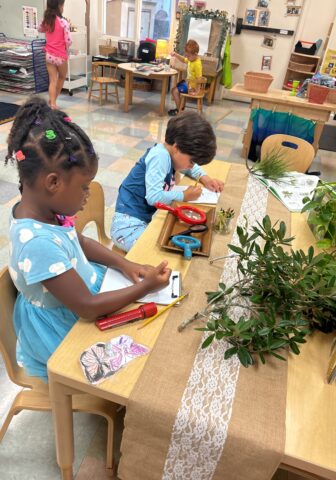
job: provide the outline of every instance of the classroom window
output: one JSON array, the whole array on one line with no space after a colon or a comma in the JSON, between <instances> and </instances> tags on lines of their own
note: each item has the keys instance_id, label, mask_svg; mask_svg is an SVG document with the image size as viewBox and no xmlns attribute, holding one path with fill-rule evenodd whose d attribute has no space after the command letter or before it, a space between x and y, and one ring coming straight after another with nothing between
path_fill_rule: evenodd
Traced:
<instances>
[{"instance_id":1,"label":"classroom window","mask_svg":"<svg viewBox=\"0 0 336 480\"><path fill-rule=\"evenodd\" d=\"M140 32L135 32L137 23L136 15L138 10L136 5L135 0L105 0L105 33L112 36L124 38L145 40L146 38L159 39L169 39L170 35L172 0L150 0L152 1L141 0L141 15L139 25Z\"/></svg>"}]
</instances>

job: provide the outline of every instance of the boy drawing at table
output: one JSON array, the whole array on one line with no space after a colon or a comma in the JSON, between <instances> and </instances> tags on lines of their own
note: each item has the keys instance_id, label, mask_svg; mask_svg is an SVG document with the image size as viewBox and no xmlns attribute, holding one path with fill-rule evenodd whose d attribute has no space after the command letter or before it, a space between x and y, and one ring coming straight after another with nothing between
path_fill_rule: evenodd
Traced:
<instances>
[{"instance_id":1,"label":"boy drawing at table","mask_svg":"<svg viewBox=\"0 0 336 480\"><path fill-rule=\"evenodd\" d=\"M168 116L173 116L177 115L179 110L180 104L180 93L196 94L198 89L197 80L202 77L202 64L201 60L198 55L199 49L198 43L195 40L189 39L185 46L185 57L182 56L175 52L171 52L171 56L175 57L182 62L187 63L187 79L180 82L172 89L172 95L174 99L176 105L176 109L172 109L168 111Z\"/></svg>"},{"instance_id":2,"label":"boy drawing at table","mask_svg":"<svg viewBox=\"0 0 336 480\"><path fill-rule=\"evenodd\" d=\"M21 200L13 208L10 220L10 255L9 272L19 294L16 300L13 317L17 340L17 357L30 375L36 375L47 381L47 361L79 317L93 320L123 307L152 291L161 288L169 283L170 272L165 261L156 267L141 265L127 260L91 239L75 231L72 218L85 204L89 195L89 187L97 171L98 159L89 138L64 112L53 110L40 98L32 97L18 111L8 139L8 154L5 162L12 161L17 165L20 182ZM112 292L99 293L106 266L115 267L136 283L132 286Z\"/></svg>"},{"instance_id":3,"label":"boy drawing at table","mask_svg":"<svg viewBox=\"0 0 336 480\"><path fill-rule=\"evenodd\" d=\"M220 192L223 188L223 181L209 178L199 165L206 165L214 158L216 151L216 138L210 123L196 112L186 112L170 119L167 126L164 143L159 143L150 148L146 152L135 165L120 186L116 205L115 214L112 221L111 235L114 242L121 250L128 251L144 231L156 210L154 203L159 202L169 205L175 200L187 202L199 198L202 190L200 186L191 186L183 192L170 191L174 184L175 172L180 171L199 181L205 187L213 191Z\"/></svg>"}]
</instances>

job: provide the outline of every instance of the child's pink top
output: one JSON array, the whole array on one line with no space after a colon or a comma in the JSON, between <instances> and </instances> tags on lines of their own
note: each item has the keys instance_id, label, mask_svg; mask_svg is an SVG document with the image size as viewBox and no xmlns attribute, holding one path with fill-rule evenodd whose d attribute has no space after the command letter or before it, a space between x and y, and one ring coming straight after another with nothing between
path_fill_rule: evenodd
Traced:
<instances>
[{"instance_id":1,"label":"child's pink top","mask_svg":"<svg viewBox=\"0 0 336 480\"><path fill-rule=\"evenodd\" d=\"M72 43L70 35L70 30L68 22L63 18L56 16L54 30L53 32L48 32L42 25L39 30L45 33L46 39L46 45L45 50L48 54L66 59L68 58L68 49Z\"/></svg>"}]
</instances>

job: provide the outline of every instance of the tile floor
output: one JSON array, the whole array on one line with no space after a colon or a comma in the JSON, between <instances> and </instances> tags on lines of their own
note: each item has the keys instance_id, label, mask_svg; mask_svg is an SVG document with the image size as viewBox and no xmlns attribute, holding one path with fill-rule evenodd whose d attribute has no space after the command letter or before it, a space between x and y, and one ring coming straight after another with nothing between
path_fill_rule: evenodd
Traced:
<instances>
[{"instance_id":1,"label":"tile floor","mask_svg":"<svg viewBox=\"0 0 336 480\"><path fill-rule=\"evenodd\" d=\"M134 105L128 113L124 113L121 107L111 103L101 106L94 102L88 103L85 91L79 91L71 97L64 93L60 98L59 104L90 136L100 157L97 179L103 186L105 194L107 226L108 232L119 185L130 169L147 147L158 141L163 141L168 117L158 117L159 93L134 91ZM0 446L0 480L59 480L59 471L56 463L51 416L45 413L32 412L22 412L13 420ZM218 100L210 107L205 107L205 116L212 124L217 135L218 147L216 159L238 163L244 162L240 155L243 132L249 113L248 104L224 100ZM103 420L90 415L75 414L76 461L74 468L77 480L102 480L106 478L103 466L105 452ZM17 176L15 168L11 165L5 168L2 163L0 171L0 258L0 268L7 264L8 252L7 221L10 209L18 199ZM8 379L4 366L0 357L0 426L17 389ZM335 180L335 169L336 153L320 151L317 156L311 169L321 171L321 177L326 180ZM11 124L0 125L0 158L3 163L6 147L6 140ZM19 104L25 101L21 96L0 92L0 100Z\"/></svg>"}]
</instances>

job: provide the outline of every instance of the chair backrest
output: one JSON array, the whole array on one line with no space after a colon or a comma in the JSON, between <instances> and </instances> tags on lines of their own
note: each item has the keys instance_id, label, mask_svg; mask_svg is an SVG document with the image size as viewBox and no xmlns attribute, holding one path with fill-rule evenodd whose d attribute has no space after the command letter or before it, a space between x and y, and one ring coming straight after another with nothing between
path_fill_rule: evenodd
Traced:
<instances>
[{"instance_id":1,"label":"chair backrest","mask_svg":"<svg viewBox=\"0 0 336 480\"><path fill-rule=\"evenodd\" d=\"M200 95L205 94L206 90L207 81L207 77L201 76L203 77L200 77L195 80L189 80L188 83L188 87L190 82L193 86L194 86L196 82L197 86L198 94Z\"/></svg>"},{"instance_id":2,"label":"chair backrest","mask_svg":"<svg viewBox=\"0 0 336 480\"><path fill-rule=\"evenodd\" d=\"M90 195L86 204L83 210L77 213L75 225L78 232L82 232L84 228L88 223L93 222L95 223L97 230L99 242L106 246L111 246L112 242L106 234L105 227L105 205L104 194L102 186L97 181L93 181L90 186Z\"/></svg>"},{"instance_id":3,"label":"chair backrest","mask_svg":"<svg viewBox=\"0 0 336 480\"><path fill-rule=\"evenodd\" d=\"M117 64L110 62L105 62L101 61L103 62L93 62L92 65L92 80L94 80L98 78L116 78L118 66Z\"/></svg>"},{"instance_id":4,"label":"chair backrest","mask_svg":"<svg viewBox=\"0 0 336 480\"><path fill-rule=\"evenodd\" d=\"M261 148L261 156L260 161L262 162L267 153L275 152L279 153L286 162L288 166L288 171L295 171L303 173L306 173L312 163L315 156L315 151L311 144L305 140L294 136L281 134L275 134L266 138L263 142Z\"/></svg>"},{"instance_id":5,"label":"chair backrest","mask_svg":"<svg viewBox=\"0 0 336 480\"><path fill-rule=\"evenodd\" d=\"M0 351L3 357L8 376L13 382L24 387L31 387L35 386L35 382L40 383L40 380L26 375L24 369L17 364L16 357L16 345L17 339L13 324L13 312L17 294L17 291L10 276L8 268L6 266L0 273L0 303L1 307L0 312Z\"/></svg>"}]
</instances>

